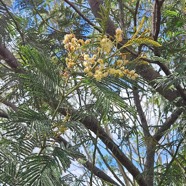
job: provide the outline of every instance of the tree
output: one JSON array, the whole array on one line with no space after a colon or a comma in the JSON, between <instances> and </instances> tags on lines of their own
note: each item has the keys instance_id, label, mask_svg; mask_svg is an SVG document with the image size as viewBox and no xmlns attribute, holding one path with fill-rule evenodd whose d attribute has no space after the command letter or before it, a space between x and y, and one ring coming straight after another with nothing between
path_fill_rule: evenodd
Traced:
<instances>
[{"instance_id":1,"label":"tree","mask_svg":"<svg viewBox=\"0 0 186 186\"><path fill-rule=\"evenodd\" d=\"M185 6L184 1L161 0L149 1L127 1L115 0L111 2L107 0L70 1L18 0L12 3L0 0L1 39L0 48L1 99L0 122L1 145L0 152L0 184L5 185L57 185L115 185L120 186L184 185L186 179L185 174L186 155L185 148L185 107L186 103L185 82L186 59L185 30ZM78 166L77 171L73 171Z\"/></svg>"}]
</instances>

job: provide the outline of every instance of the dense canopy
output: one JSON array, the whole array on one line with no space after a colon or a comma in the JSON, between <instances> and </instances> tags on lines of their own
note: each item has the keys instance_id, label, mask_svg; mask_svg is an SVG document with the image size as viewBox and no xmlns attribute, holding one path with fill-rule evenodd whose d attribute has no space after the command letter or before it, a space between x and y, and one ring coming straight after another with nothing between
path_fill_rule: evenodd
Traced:
<instances>
[{"instance_id":1,"label":"dense canopy","mask_svg":"<svg viewBox=\"0 0 186 186\"><path fill-rule=\"evenodd\" d=\"M186 126L186 6L185 0L112 0L0 0L0 133L0 185L11 186L58 186L62 185L95 186L138 186L183 186L186 181L186 148L185 144Z\"/></svg>"}]
</instances>

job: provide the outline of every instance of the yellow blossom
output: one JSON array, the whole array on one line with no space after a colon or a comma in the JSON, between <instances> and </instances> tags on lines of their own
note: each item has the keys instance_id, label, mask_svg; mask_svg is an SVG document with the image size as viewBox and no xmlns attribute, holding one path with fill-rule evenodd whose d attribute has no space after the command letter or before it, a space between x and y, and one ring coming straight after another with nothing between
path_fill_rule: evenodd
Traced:
<instances>
[{"instance_id":1,"label":"yellow blossom","mask_svg":"<svg viewBox=\"0 0 186 186\"><path fill-rule=\"evenodd\" d=\"M123 63L123 61L121 60L117 60L116 63L116 64L119 68Z\"/></svg>"},{"instance_id":2,"label":"yellow blossom","mask_svg":"<svg viewBox=\"0 0 186 186\"><path fill-rule=\"evenodd\" d=\"M72 68L76 65L75 64L74 62L71 62L67 63L67 65L68 68Z\"/></svg>"},{"instance_id":3,"label":"yellow blossom","mask_svg":"<svg viewBox=\"0 0 186 186\"><path fill-rule=\"evenodd\" d=\"M117 28L115 32L116 32L116 36L115 34L116 40L117 42L121 42L122 40L122 33L123 33L121 29L119 28Z\"/></svg>"},{"instance_id":4,"label":"yellow blossom","mask_svg":"<svg viewBox=\"0 0 186 186\"><path fill-rule=\"evenodd\" d=\"M112 75L114 75L116 70L113 68L109 68L109 73Z\"/></svg>"},{"instance_id":5,"label":"yellow blossom","mask_svg":"<svg viewBox=\"0 0 186 186\"><path fill-rule=\"evenodd\" d=\"M130 62L128 60L124 60L124 65L126 65Z\"/></svg>"},{"instance_id":6,"label":"yellow blossom","mask_svg":"<svg viewBox=\"0 0 186 186\"><path fill-rule=\"evenodd\" d=\"M97 81L101 81L101 80L103 77L103 72L98 69L98 70L95 71L94 77Z\"/></svg>"},{"instance_id":7,"label":"yellow blossom","mask_svg":"<svg viewBox=\"0 0 186 186\"><path fill-rule=\"evenodd\" d=\"M88 59L89 63L94 64L95 64L95 59L93 57Z\"/></svg>"},{"instance_id":8,"label":"yellow blossom","mask_svg":"<svg viewBox=\"0 0 186 186\"><path fill-rule=\"evenodd\" d=\"M74 46L70 46L70 51L73 52L75 51L75 47Z\"/></svg>"},{"instance_id":9,"label":"yellow blossom","mask_svg":"<svg viewBox=\"0 0 186 186\"><path fill-rule=\"evenodd\" d=\"M89 55L88 54L84 54L84 60L88 60L89 59Z\"/></svg>"},{"instance_id":10,"label":"yellow blossom","mask_svg":"<svg viewBox=\"0 0 186 186\"><path fill-rule=\"evenodd\" d=\"M87 74L89 77L93 76L93 73L90 71L88 71Z\"/></svg>"},{"instance_id":11,"label":"yellow blossom","mask_svg":"<svg viewBox=\"0 0 186 186\"><path fill-rule=\"evenodd\" d=\"M113 45L112 41L108 38L104 37L100 42L100 45L103 51L107 53L109 53L111 50L113 46Z\"/></svg>"},{"instance_id":12,"label":"yellow blossom","mask_svg":"<svg viewBox=\"0 0 186 186\"><path fill-rule=\"evenodd\" d=\"M86 61L84 61L83 64L85 67L89 66L89 63Z\"/></svg>"},{"instance_id":13,"label":"yellow blossom","mask_svg":"<svg viewBox=\"0 0 186 186\"><path fill-rule=\"evenodd\" d=\"M133 71L132 69L130 72L131 75L134 75L135 73L134 69Z\"/></svg>"},{"instance_id":14,"label":"yellow blossom","mask_svg":"<svg viewBox=\"0 0 186 186\"><path fill-rule=\"evenodd\" d=\"M90 44L91 40L89 39L85 41L86 46L88 44Z\"/></svg>"},{"instance_id":15,"label":"yellow blossom","mask_svg":"<svg viewBox=\"0 0 186 186\"><path fill-rule=\"evenodd\" d=\"M124 76L123 72L120 70L119 69L118 75L120 78Z\"/></svg>"},{"instance_id":16,"label":"yellow blossom","mask_svg":"<svg viewBox=\"0 0 186 186\"><path fill-rule=\"evenodd\" d=\"M135 74L129 77L133 80L135 80L138 76L138 74L135 73Z\"/></svg>"},{"instance_id":17,"label":"yellow blossom","mask_svg":"<svg viewBox=\"0 0 186 186\"><path fill-rule=\"evenodd\" d=\"M100 64L103 64L104 63L103 59L100 59L100 58L96 61Z\"/></svg>"},{"instance_id":18,"label":"yellow blossom","mask_svg":"<svg viewBox=\"0 0 186 186\"><path fill-rule=\"evenodd\" d=\"M87 73L91 71L91 68L90 67L86 67L84 70L85 73Z\"/></svg>"},{"instance_id":19,"label":"yellow blossom","mask_svg":"<svg viewBox=\"0 0 186 186\"><path fill-rule=\"evenodd\" d=\"M104 72L106 73L103 73L103 77L107 77L109 73L108 72Z\"/></svg>"},{"instance_id":20,"label":"yellow blossom","mask_svg":"<svg viewBox=\"0 0 186 186\"><path fill-rule=\"evenodd\" d=\"M123 60L126 60L126 54L124 53L122 53L120 54Z\"/></svg>"},{"instance_id":21,"label":"yellow blossom","mask_svg":"<svg viewBox=\"0 0 186 186\"><path fill-rule=\"evenodd\" d=\"M95 74L94 77L97 81L101 81L102 77L101 75Z\"/></svg>"},{"instance_id":22,"label":"yellow blossom","mask_svg":"<svg viewBox=\"0 0 186 186\"><path fill-rule=\"evenodd\" d=\"M84 45L85 44L84 40L80 39L79 38L78 43L81 43L79 44Z\"/></svg>"}]
</instances>

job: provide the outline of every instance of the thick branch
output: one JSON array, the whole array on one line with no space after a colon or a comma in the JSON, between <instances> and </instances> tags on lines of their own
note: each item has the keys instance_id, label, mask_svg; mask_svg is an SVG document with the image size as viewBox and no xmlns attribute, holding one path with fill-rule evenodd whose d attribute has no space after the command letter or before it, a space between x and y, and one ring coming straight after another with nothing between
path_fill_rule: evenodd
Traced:
<instances>
[{"instance_id":1,"label":"thick branch","mask_svg":"<svg viewBox=\"0 0 186 186\"><path fill-rule=\"evenodd\" d=\"M0 44L0 55L3 60L5 60L5 61L8 65L10 67L15 71L17 71L20 66L20 65L17 60L11 52L2 44Z\"/></svg>"},{"instance_id":2,"label":"thick branch","mask_svg":"<svg viewBox=\"0 0 186 186\"><path fill-rule=\"evenodd\" d=\"M85 127L93 132L101 139L106 146L114 155L118 160L129 172L134 178L138 183L141 186L146 186L146 184L140 172L133 164L125 155L114 142L100 126L98 121L95 117L91 116L85 116L84 118L80 118L79 121L84 124ZM70 114L72 117L75 116L77 121L77 113L74 109L73 111L68 109L62 108L58 111L62 114L65 115Z\"/></svg>"},{"instance_id":3,"label":"thick branch","mask_svg":"<svg viewBox=\"0 0 186 186\"><path fill-rule=\"evenodd\" d=\"M88 161L84 161L86 162L82 164L88 169L88 170L94 172L92 173L101 179L105 181L115 185L118 186L120 185L118 184L110 177L106 174L100 169L94 165L90 162ZM71 147L71 146L65 139L60 136L57 137L53 139L59 143L63 143L65 147ZM80 156L82 157L75 157L76 159L81 158L85 155Z\"/></svg>"},{"instance_id":4,"label":"thick branch","mask_svg":"<svg viewBox=\"0 0 186 186\"><path fill-rule=\"evenodd\" d=\"M153 27L152 32L154 40L157 41L160 30L161 18L161 9L163 2L164 1L160 2L157 0L154 2L153 17L152 15L153 19Z\"/></svg>"},{"instance_id":5,"label":"thick branch","mask_svg":"<svg viewBox=\"0 0 186 186\"><path fill-rule=\"evenodd\" d=\"M146 144L147 145L146 154L146 159L144 173L145 180L148 186L153 186L154 172L154 165L155 151L155 147L156 147L153 139L151 138L149 138Z\"/></svg>"},{"instance_id":6,"label":"thick branch","mask_svg":"<svg viewBox=\"0 0 186 186\"><path fill-rule=\"evenodd\" d=\"M104 17L106 16L101 14L100 4L101 6L103 1L99 0L88 0L89 4L94 15L98 20L98 21L101 20L105 20L105 24L106 28L105 27L106 33L107 33L111 36L113 37L115 35L115 31L116 29L114 24L109 17Z\"/></svg>"},{"instance_id":7,"label":"thick branch","mask_svg":"<svg viewBox=\"0 0 186 186\"><path fill-rule=\"evenodd\" d=\"M7 118L8 119L9 118L8 114L2 111L0 111L0 117L3 118Z\"/></svg>"},{"instance_id":8,"label":"thick branch","mask_svg":"<svg viewBox=\"0 0 186 186\"><path fill-rule=\"evenodd\" d=\"M146 118L141 105L139 97L138 91L135 87L133 91L135 106L136 104L137 111L140 118L143 130L144 135L145 135L146 153L146 159L144 172L145 176L144 176L148 186L149 186L153 185L154 169L154 160L155 150L155 146L153 142L153 140L150 134Z\"/></svg>"},{"instance_id":9,"label":"thick branch","mask_svg":"<svg viewBox=\"0 0 186 186\"><path fill-rule=\"evenodd\" d=\"M155 136L153 136L156 141L159 141L162 137L163 136L165 131L169 129L170 129L171 125L172 126L182 113L184 111L182 110L184 109L180 108L178 109L174 112L171 114L171 115L164 123L154 135Z\"/></svg>"},{"instance_id":10,"label":"thick branch","mask_svg":"<svg viewBox=\"0 0 186 186\"><path fill-rule=\"evenodd\" d=\"M0 102L1 102L7 106L11 108L15 111L17 111L17 107L12 103L6 100L4 99L6 98L2 98L0 95Z\"/></svg>"}]
</instances>

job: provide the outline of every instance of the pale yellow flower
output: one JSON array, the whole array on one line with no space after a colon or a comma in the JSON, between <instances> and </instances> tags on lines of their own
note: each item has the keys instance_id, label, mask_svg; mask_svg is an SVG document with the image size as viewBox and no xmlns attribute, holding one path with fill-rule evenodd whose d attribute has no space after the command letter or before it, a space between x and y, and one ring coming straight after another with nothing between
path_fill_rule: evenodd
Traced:
<instances>
[{"instance_id":1,"label":"pale yellow flower","mask_svg":"<svg viewBox=\"0 0 186 186\"><path fill-rule=\"evenodd\" d=\"M102 77L102 76L98 74L94 74L94 78L98 81L101 81Z\"/></svg>"},{"instance_id":2,"label":"pale yellow flower","mask_svg":"<svg viewBox=\"0 0 186 186\"><path fill-rule=\"evenodd\" d=\"M89 39L85 41L86 46L88 44L90 44L91 40Z\"/></svg>"},{"instance_id":3,"label":"pale yellow flower","mask_svg":"<svg viewBox=\"0 0 186 186\"><path fill-rule=\"evenodd\" d=\"M109 53L111 50L113 46L113 45L112 41L108 38L104 37L100 42L100 45L103 51L107 53Z\"/></svg>"},{"instance_id":4,"label":"pale yellow flower","mask_svg":"<svg viewBox=\"0 0 186 186\"><path fill-rule=\"evenodd\" d=\"M90 77L94 75L93 74L90 70L88 73L87 71L87 75Z\"/></svg>"},{"instance_id":5,"label":"pale yellow flower","mask_svg":"<svg viewBox=\"0 0 186 186\"><path fill-rule=\"evenodd\" d=\"M117 28L116 31L116 36L115 34L116 40L117 42L121 42L122 40L122 33L123 33L121 29L119 28Z\"/></svg>"},{"instance_id":6,"label":"pale yellow flower","mask_svg":"<svg viewBox=\"0 0 186 186\"><path fill-rule=\"evenodd\" d=\"M89 59L89 55L88 54L84 54L84 60L88 60Z\"/></svg>"},{"instance_id":7,"label":"pale yellow flower","mask_svg":"<svg viewBox=\"0 0 186 186\"><path fill-rule=\"evenodd\" d=\"M86 73L87 73L91 71L91 68L87 67L84 69L85 74Z\"/></svg>"},{"instance_id":8,"label":"pale yellow flower","mask_svg":"<svg viewBox=\"0 0 186 186\"><path fill-rule=\"evenodd\" d=\"M100 64L103 64L104 63L103 59L100 59L100 58L96 61Z\"/></svg>"},{"instance_id":9,"label":"pale yellow flower","mask_svg":"<svg viewBox=\"0 0 186 186\"><path fill-rule=\"evenodd\" d=\"M119 67L123 64L123 60L117 60L116 63L117 66Z\"/></svg>"},{"instance_id":10,"label":"pale yellow flower","mask_svg":"<svg viewBox=\"0 0 186 186\"><path fill-rule=\"evenodd\" d=\"M103 77L107 77L109 74L110 73L107 72L103 73Z\"/></svg>"},{"instance_id":11,"label":"pale yellow flower","mask_svg":"<svg viewBox=\"0 0 186 186\"><path fill-rule=\"evenodd\" d=\"M84 40L80 39L77 41L82 45L84 45L85 44Z\"/></svg>"},{"instance_id":12,"label":"pale yellow flower","mask_svg":"<svg viewBox=\"0 0 186 186\"><path fill-rule=\"evenodd\" d=\"M116 70L113 68L109 68L109 72L112 76L113 75L116 73Z\"/></svg>"},{"instance_id":13,"label":"pale yellow flower","mask_svg":"<svg viewBox=\"0 0 186 186\"><path fill-rule=\"evenodd\" d=\"M68 68L72 68L76 65L75 64L74 62L71 62L67 63L67 65Z\"/></svg>"},{"instance_id":14,"label":"pale yellow flower","mask_svg":"<svg viewBox=\"0 0 186 186\"><path fill-rule=\"evenodd\" d=\"M89 66L89 63L86 61L84 61L83 64L85 67Z\"/></svg>"}]
</instances>

